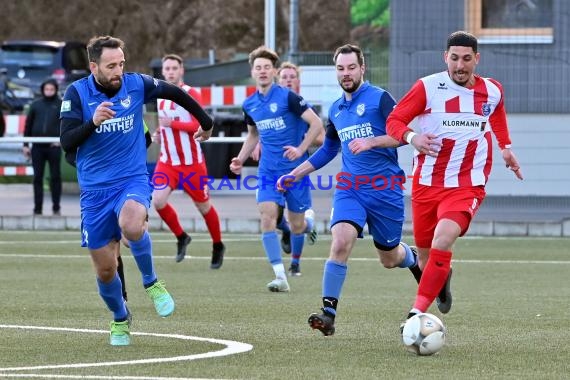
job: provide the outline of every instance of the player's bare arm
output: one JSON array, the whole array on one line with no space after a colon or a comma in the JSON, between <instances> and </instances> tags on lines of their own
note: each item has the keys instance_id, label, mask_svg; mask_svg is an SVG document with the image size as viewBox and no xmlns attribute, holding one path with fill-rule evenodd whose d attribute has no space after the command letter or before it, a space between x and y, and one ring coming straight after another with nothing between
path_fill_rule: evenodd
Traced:
<instances>
[{"instance_id":1,"label":"player's bare arm","mask_svg":"<svg viewBox=\"0 0 570 380\"><path fill-rule=\"evenodd\" d=\"M396 147L400 146L399 141L387 135L382 136L378 136L367 138L357 138L351 141L348 146L351 151L355 155L368 150L375 148L379 148Z\"/></svg>"},{"instance_id":2,"label":"player's bare arm","mask_svg":"<svg viewBox=\"0 0 570 380\"><path fill-rule=\"evenodd\" d=\"M259 135L256 126L248 125L248 134L237 157L232 158L230 165L230 170L235 174L240 174L244 163L251 154L254 149L259 141Z\"/></svg>"},{"instance_id":3,"label":"player's bare arm","mask_svg":"<svg viewBox=\"0 0 570 380\"><path fill-rule=\"evenodd\" d=\"M509 168L515 175L518 179L523 180L523 176L520 165L516 157L510 148L506 148L502 150L502 156L505 162L507 168Z\"/></svg>"},{"instance_id":4,"label":"player's bare arm","mask_svg":"<svg viewBox=\"0 0 570 380\"><path fill-rule=\"evenodd\" d=\"M298 147L288 146L284 146L284 152L283 156L287 158L292 161L297 159L302 156L313 143L316 138L320 135L324 135L324 130L323 126L322 121L318 115L313 110L309 108L301 115L302 119L309 125L309 129L305 135L303 140Z\"/></svg>"},{"instance_id":5,"label":"player's bare arm","mask_svg":"<svg viewBox=\"0 0 570 380\"><path fill-rule=\"evenodd\" d=\"M423 153L429 156L436 157L443 143L437 140L437 136L432 134L418 134L414 132L409 131L404 135L404 139L411 145L421 153Z\"/></svg>"},{"instance_id":6,"label":"player's bare arm","mask_svg":"<svg viewBox=\"0 0 570 380\"><path fill-rule=\"evenodd\" d=\"M298 166L289 173L279 178L276 184L278 190L284 192L290 187L292 183L298 181L315 170L314 166L307 160Z\"/></svg>"}]
</instances>

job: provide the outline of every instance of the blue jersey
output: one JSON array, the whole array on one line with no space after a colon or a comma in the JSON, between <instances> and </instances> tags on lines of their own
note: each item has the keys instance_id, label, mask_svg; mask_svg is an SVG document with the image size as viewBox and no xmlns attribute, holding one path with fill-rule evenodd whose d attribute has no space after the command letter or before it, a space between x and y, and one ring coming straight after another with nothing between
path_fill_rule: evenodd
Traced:
<instances>
[{"instance_id":1,"label":"blue jersey","mask_svg":"<svg viewBox=\"0 0 570 380\"><path fill-rule=\"evenodd\" d=\"M84 123L90 121L98 105L103 102L113 102L111 109L116 112L114 118L104 121L77 149L77 169L79 186L83 190L95 190L121 186L136 177L147 175L145 138L143 118L143 105L156 97L155 93L158 82L153 78L146 75L135 73L125 73L122 78L122 85L120 89L114 96L110 98L96 88L93 75L74 82L66 92L63 100L61 118L81 119Z\"/></svg>"},{"instance_id":2,"label":"blue jersey","mask_svg":"<svg viewBox=\"0 0 570 380\"><path fill-rule=\"evenodd\" d=\"M400 186L393 186L395 182L404 183L404 173L398 163L397 148L374 148L356 155L352 153L347 145L355 138L368 138L386 135L386 120L396 103L390 94L382 89L365 82L357 91L352 94L352 100L346 100L344 95L333 103L329 110L327 132L327 137L331 138L331 134L328 130L332 128L336 131L336 137L342 146L342 172L348 174L343 176L344 181L354 184L357 175L376 183L376 189L383 188L391 190ZM358 186L363 189L372 189L371 183ZM343 186L341 180L339 186Z\"/></svg>"},{"instance_id":3,"label":"blue jersey","mask_svg":"<svg viewBox=\"0 0 570 380\"><path fill-rule=\"evenodd\" d=\"M300 145L307 130L307 125L301 116L309 107L304 99L287 88L273 84L266 96L258 91L246 99L243 104L243 109L246 124L256 126L263 150L259 164L260 171L281 172L287 173L308 158L307 152L297 160L291 161L283 156L284 152L283 146L290 145L296 147Z\"/></svg>"}]
</instances>

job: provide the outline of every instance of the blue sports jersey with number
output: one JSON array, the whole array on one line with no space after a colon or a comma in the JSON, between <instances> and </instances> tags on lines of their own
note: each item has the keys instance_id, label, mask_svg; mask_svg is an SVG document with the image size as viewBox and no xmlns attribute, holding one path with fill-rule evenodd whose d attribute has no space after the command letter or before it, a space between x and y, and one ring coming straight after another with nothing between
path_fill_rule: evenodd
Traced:
<instances>
[{"instance_id":1,"label":"blue sports jersey with number","mask_svg":"<svg viewBox=\"0 0 570 380\"><path fill-rule=\"evenodd\" d=\"M341 177L346 183L350 182L354 188L357 176L361 176L359 188L365 189L382 188L401 194L402 192L399 186L394 186L396 181L404 182L404 173L398 163L397 148L374 148L354 155L348 146L351 141L357 138L369 138L386 135L386 119L396 103L390 94L382 89L365 82L357 91L352 94L352 100L346 100L344 95L334 102L329 110L327 129L333 127L336 131L342 147L342 172L347 173ZM367 179L371 182L367 184L362 183ZM339 179L339 186L343 186L343 182ZM390 183L383 183L386 179Z\"/></svg>"},{"instance_id":2,"label":"blue sports jersey with number","mask_svg":"<svg viewBox=\"0 0 570 380\"><path fill-rule=\"evenodd\" d=\"M83 190L93 190L121 186L134 177L147 175L146 156L146 149L143 118L143 105L156 97L154 93L158 83L153 77L136 73L125 73L122 78L123 83L120 89L114 96L110 98L96 88L93 75L74 82L72 86L76 91L67 90L62 103L61 118L68 118L79 119L85 122L91 120L98 105L103 102L113 102L111 109L117 113L113 118L105 121L80 145L77 151L77 169L79 186Z\"/></svg>"},{"instance_id":3,"label":"blue sports jersey with number","mask_svg":"<svg viewBox=\"0 0 570 380\"><path fill-rule=\"evenodd\" d=\"M307 125L300 116L310 107L304 99L287 88L273 84L266 96L257 91L243 102L243 110L246 124L256 126L259 134L259 138L262 146L262 152L259 167L260 171L269 171L288 172L308 158L307 152L297 160L291 161L283 156L284 152L283 147L288 145L296 147L300 145L307 130Z\"/></svg>"}]
</instances>

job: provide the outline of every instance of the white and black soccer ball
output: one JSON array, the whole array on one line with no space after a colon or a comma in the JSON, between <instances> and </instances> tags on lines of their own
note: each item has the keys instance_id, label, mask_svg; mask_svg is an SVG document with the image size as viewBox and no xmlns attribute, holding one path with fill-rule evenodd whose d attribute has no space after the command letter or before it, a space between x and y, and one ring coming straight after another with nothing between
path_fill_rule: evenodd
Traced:
<instances>
[{"instance_id":1,"label":"white and black soccer ball","mask_svg":"<svg viewBox=\"0 0 570 380\"><path fill-rule=\"evenodd\" d=\"M429 313L421 313L415 315L407 320L403 328L402 335L403 343L409 351L421 356L431 355L440 351L444 345L446 336L446 328L438 317Z\"/></svg>"}]
</instances>

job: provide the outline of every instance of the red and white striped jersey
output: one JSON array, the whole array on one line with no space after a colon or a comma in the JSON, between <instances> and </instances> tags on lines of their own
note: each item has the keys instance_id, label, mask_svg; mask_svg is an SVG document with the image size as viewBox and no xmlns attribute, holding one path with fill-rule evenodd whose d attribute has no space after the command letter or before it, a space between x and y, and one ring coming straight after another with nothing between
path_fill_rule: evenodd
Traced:
<instances>
[{"instance_id":1,"label":"red and white striped jersey","mask_svg":"<svg viewBox=\"0 0 570 380\"><path fill-rule=\"evenodd\" d=\"M182 165L186 166L204 162L204 156L200 144L193 138L194 132L198 129L199 125L197 121L182 107L170 100L162 99L157 99L159 117L167 117L172 119L172 123L171 127L159 126L161 135L161 150L159 160L164 163L174 166ZM200 94L189 86L183 84L181 88L194 98L198 103L202 105Z\"/></svg>"},{"instance_id":2,"label":"red and white striped jersey","mask_svg":"<svg viewBox=\"0 0 570 380\"><path fill-rule=\"evenodd\" d=\"M492 79L475 76L475 85L469 88L458 85L451 80L447 72L441 72L420 79L396 107L393 112L396 119L410 121L417 116L417 124L422 134L429 133L436 135L443 145L435 158L415 151L413 174L422 185L447 188L485 185L490 174L492 162L492 143L491 130L495 133L501 148L509 146L510 142L503 100L503 92L500 83ZM398 113L413 110L417 111L415 115L402 115L398 117Z\"/></svg>"}]
</instances>

